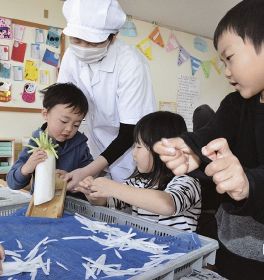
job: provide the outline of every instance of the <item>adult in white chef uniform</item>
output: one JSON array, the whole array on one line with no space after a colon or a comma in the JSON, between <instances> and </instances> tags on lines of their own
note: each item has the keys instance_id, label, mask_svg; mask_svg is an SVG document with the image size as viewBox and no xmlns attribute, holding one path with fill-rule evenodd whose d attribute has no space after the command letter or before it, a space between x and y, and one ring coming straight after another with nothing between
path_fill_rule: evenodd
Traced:
<instances>
[{"instance_id":1,"label":"adult in white chef uniform","mask_svg":"<svg viewBox=\"0 0 264 280\"><path fill-rule=\"evenodd\" d=\"M62 32L70 38L70 44L63 57L59 73L58 82L71 82L78 86L86 95L89 105L89 111L86 117L88 144L95 160L90 164L82 169L78 169L66 175L66 178L71 180L68 184L68 190L73 190L75 185L86 176L95 176L105 169L115 181L122 181L134 172L134 165L131 153L131 147L133 143L133 130L135 125L140 118L156 109L148 65L145 58L133 47L128 45L117 39L116 35L126 20L126 15L116 0L67 0L63 6L63 13L67 21L67 26Z\"/></svg>"}]
</instances>

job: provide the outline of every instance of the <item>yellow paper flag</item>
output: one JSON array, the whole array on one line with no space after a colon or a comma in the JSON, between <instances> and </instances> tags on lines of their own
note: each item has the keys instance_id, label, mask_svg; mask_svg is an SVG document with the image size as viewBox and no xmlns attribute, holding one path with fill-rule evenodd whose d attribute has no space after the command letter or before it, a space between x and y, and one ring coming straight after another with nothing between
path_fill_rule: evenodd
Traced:
<instances>
[{"instance_id":1,"label":"yellow paper flag","mask_svg":"<svg viewBox=\"0 0 264 280\"><path fill-rule=\"evenodd\" d=\"M150 39L148 38L143 39L140 43L139 43L135 46L150 60L152 60L153 59L151 46L150 43Z\"/></svg>"}]
</instances>

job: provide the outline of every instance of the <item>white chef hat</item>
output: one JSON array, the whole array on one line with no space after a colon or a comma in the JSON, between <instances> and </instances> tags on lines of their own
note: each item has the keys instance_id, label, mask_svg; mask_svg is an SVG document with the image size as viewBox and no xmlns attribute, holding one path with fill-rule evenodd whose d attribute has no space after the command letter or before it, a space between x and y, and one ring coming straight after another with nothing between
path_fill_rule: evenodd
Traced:
<instances>
[{"instance_id":1,"label":"white chef hat","mask_svg":"<svg viewBox=\"0 0 264 280\"><path fill-rule=\"evenodd\" d=\"M67 0L63 6L63 12L65 19L66 17L67 25L65 29L64 27L63 33L68 36L76 37L89 42L102 42L106 40L111 33L117 33L124 23L126 19L126 15L120 6L117 0Z\"/></svg>"}]
</instances>

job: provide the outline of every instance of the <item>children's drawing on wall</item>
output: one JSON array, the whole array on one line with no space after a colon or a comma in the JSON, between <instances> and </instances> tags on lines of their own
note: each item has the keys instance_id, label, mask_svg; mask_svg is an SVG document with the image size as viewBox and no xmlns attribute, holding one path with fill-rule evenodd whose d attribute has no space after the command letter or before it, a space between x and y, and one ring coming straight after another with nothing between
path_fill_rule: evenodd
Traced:
<instances>
[{"instance_id":1,"label":"children's drawing on wall","mask_svg":"<svg viewBox=\"0 0 264 280\"><path fill-rule=\"evenodd\" d=\"M14 81L23 81L23 67L21 66L13 66L13 77Z\"/></svg>"},{"instance_id":2,"label":"children's drawing on wall","mask_svg":"<svg viewBox=\"0 0 264 280\"><path fill-rule=\"evenodd\" d=\"M10 88L11 90L11 84L6 82L0 81L0 101L3 102L7 102L11 101L11 93Z\"/></svg>"},{"instance_id":3,"label":"children's drawing on wall","mask_svg":"<svg viewBox=\"0 0 264 280\"><path fill-rule=\"evenodd\" d=\"M0 39L12 39L12 30L11 26L12 22L11 20L6 18L0 17Z\"/></svg>"},{"instance_id":4,"label":"children's drawing on wall","mask_svg":"<svg viewBox=\"0 0 264 280\"><path fill-rule=\"evenodd\" d=\"M40 46L40 44L38 43L34 43L32 44L31 45L31 58L34 59L38 60L41 59Z\"/></svg>"},{"instance_id":5,"label":"children's drawing on wall","mask_svg":"<svg viewBox=\"0 0 264 280\"><path fill-rule=\"evenodd\" d=\"M8 61L9 59L9 46L7 45L0 45L0 60Z\"/></svg>"},{"instance_id":6,"label":"children's drawing on wall","mask_svg":"<svg viewBox=\"0 0 264 280\"><path fill-rule=\"evenodd\" d=\"M42 96L39 91L57 81L58 68L60 60L61 50L64 49L64 40L61 40L62 33L62 29L35 23L0 17L0 110L21 111L35 112L41 110L42 106Z\"/></svg>"},{"instance_id":7,"label":"children's drawing on wall","mask_svg":"<svg viewBox=\"0 0 264 280\"><path fill-rule=\"evenodd\" d=\"M51 51L48 49L46 49L46 50L43 57L43 62L44 62L55 67L57 67L59 62L59 54L55 53L56 52Z\"/></svg>"},{"instance_id":8,"label":"children's drawing on wall","mask_svg":"<svg viewBox=\"0 0 264 280\"><path fill-rule=\"evenodd\" d=\"M11 65L8 63L1 63L0 61L0 76L1 78L10 79L11 71Z\"/></svg>"},{"instance_id":9,"label":"children's drawing on wall","mask_svg":"<svg viewBox=\"0 0 264 280\"><path fill-rule=\"evenodd\" d=\"M14 40L18 41L22 41L23 39L24 32L25 30L25 26L24 26L17 24L13 24L13 30Z\"/></svg>"},{"instance_id":10,"label":"children's drawing on wall","mask_svg":"<svg viewBox=\"0 0 264 280\"><path fill-rule=\"evenodd\" d=\"M26 83L24 87L23 93L22 94L22 98L25 102L30 103L36 102L35 101L36 89L36 85L32 83Z\"/></svg>"},{"instance_id":11,"label":"children's drawing on wall","mask_svg":"<svg viewBox=\"0 0 264 280\"><path fill-rule=\"evenodd\" d=\"M35 43L43 44L44 42L44 30L42 29L36 29L35 32Z\"/></svg>"},{"instance_id":12,"label":"children's drawing on wall","mask_svg":"<svg viewBox=\"0 0 264 280\"><path fill-rule=\"evenodd\" d=\"M11 57L12 60L23 63L24 61L26 50L27 44L23 42L14 41Z\"/></svg>"},{"instance_id":13,"label":"children's drawing on wall","mask_svg":"<svg viewBox=\"0 0 264 280\"><path fill-rule=\"evenodd\" d=\"M50 83L50 74L49 70L42 70L42 69L38 72L40 72L40 78L39 76L40 80L40 84L43 85L49 85Z\"/></svg>"},{"instance_id":14,"label":"children's drawing on wall","mask_svg":"<svg viewBox=\"0 0 264 280\"><path fill-rule=\"evenodd\" d=\"M25 80L36 81L38 80L38 74L39 70L34 61L30 60L26 60L25 67L25 74L24 76Z\"/></svg>"},{"instance_id":15,"label":"children's drawing on wall","mask_svg":"<svg viewBox=\"0 0 264 280\"><path fill-rule=\"evenodd\" d=\"M62 29L51 27L50 27L48 31L46 43L46 45L51 46L57 48L59 48L60 44L60 40L62 32Z\"/></svg>"}]
</instances>

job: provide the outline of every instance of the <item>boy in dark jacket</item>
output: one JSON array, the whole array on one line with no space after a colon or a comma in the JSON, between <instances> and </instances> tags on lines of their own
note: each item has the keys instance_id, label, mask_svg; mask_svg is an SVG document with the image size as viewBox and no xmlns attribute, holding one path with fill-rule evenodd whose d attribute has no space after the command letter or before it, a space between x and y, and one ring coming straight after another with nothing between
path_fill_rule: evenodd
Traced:
<instances>
[{"instance_id":1,"label":"boy in dark jacket","mask_svg":"<svg viewBox=\"0 0 264 280\"><path fill-rule=\"evenodd\" d=\"M41 92L44 94L43 103L43 107L42 114L46 122L42 126L42 127L33 132L33 137L39 138L39 133L45 130L53 140L53 142L59 145L57 149L58 158L56 161L56 168L68 172L78 168L84 167L93 161L91 154L87 145L87 137L77 130L88 111L88 103L86 98L82 91L74 85L70 83L53 84ZM28 185L38 163L44 161L47 157L46 152L40 149L36 150L32 155L28 153L29 148L24 148L19 157L7 175L7 184L12 189L21 189ZM33 140L29 140L29 145L36 146L36 144Z\"/></svg>"},{"instance_id":2,"label":"boy in dark jacket","mask_svg":"<svg viewBox=\"0 0 264 280\"><path fill-rule=\"evenodd\" d=\"M155 150L172 170L177 175L189 172L199 167L205 169L205 173L213 178L218 192L226 195L225 200L221 205L216 215L218 230L218 239L220 243L220 249L217 254L217 267L222 275L230 279L263 279L264 271L264 256L263 252L264 234L264 121L264 0L244 0L238 4L227 13L219 23L214 35L214 44L225 66L225 75L237 91L226 96L216 113L207 126L193 133L184 134L181 138L165 139L155 144Z\"/></svg>"}]
</instances>

